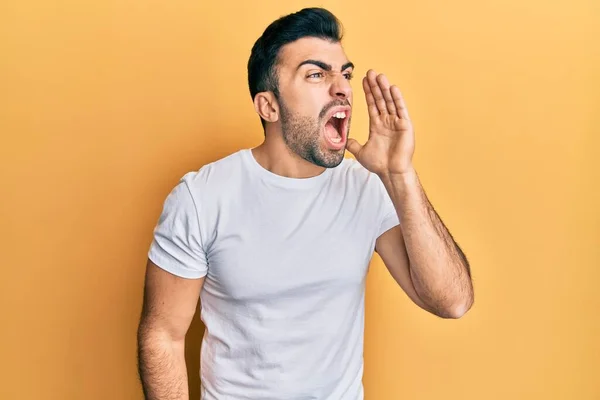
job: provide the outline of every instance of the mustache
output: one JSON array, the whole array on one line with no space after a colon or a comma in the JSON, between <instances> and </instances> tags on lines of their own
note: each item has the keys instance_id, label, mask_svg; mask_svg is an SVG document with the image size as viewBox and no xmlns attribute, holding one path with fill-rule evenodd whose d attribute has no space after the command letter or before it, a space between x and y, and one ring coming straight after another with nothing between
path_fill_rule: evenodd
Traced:
<instances>
[{"instance_id":1,"label":"mustache","mask_svg":"<svg viewBox=\"0 0 600 400\"><path fill-rule=\"evenodd\" d=\"M334 107L341 106L351 106L349 100L334 100L323 108L319 115L319 119L323 119L329 110Z\"/></svg>"}]
</instances>

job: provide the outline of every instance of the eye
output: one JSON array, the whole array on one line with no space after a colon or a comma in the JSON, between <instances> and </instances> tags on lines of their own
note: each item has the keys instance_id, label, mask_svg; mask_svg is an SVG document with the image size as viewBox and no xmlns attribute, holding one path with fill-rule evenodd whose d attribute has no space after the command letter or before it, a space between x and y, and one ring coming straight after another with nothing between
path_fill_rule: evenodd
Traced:
<instances>
[{"instance_id":1,"label":"eye","mask_svg":"<svg viewBox=\"0 0 600 400\"><path fill-rule=\"evenodd\" d=\"M344 73L344 77L348 80L350 80L354 77L353 76L352 72L346 72L348 73Z\"/></svg>"},{"instance_id":2,"label":"eye","mask_svg":"<svg viewBox=\"0 0 600 400\"><path fill-rule=\"evenodd\" d=\"M323 73L321 72L315 72L317 73L313 73L309 75L308 74L308 78L319 78L323 77Z\"/></svg>"}]
</instances>

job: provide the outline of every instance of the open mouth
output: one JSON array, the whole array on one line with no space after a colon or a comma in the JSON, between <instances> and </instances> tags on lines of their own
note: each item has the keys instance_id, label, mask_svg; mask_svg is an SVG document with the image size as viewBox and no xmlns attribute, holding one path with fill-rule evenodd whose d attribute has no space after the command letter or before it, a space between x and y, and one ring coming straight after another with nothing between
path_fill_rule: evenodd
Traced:
<instances>
[{"instance_id":1,"label":"open mouth","mask_svg":"<svg viewBox=\"0 0 600 400\"><path fill-rule=\"evenodd\" d=\"M330 119L327 122L325 126L325 135L328 142L335 148L339 148L344 146L345 139L346 133L347 121L349 117L349 111L345 110L334 112Z\"/></svg>"}]
</instances>

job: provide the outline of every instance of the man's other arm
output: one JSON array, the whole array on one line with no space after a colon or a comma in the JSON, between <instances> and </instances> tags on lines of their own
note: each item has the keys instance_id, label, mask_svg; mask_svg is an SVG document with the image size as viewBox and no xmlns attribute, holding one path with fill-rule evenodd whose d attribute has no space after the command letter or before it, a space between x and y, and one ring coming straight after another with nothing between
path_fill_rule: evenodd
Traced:
<instances>
[{"instance_id":1,"label":"man's other arm","mask_svg":"<svg viewBox=\"0 0 600 400\"><path fill-rule=\"evenodd\" d=\"M185 358L185 337L195 312L201 290L204 283L204 278L194 279L189 279L178 277L158 267L152 261L148 260L146 269L144 293L142 311L137 334L138 346L138 370L146 400L189 400L187 373Z\"/></svg>"}]
</instances>

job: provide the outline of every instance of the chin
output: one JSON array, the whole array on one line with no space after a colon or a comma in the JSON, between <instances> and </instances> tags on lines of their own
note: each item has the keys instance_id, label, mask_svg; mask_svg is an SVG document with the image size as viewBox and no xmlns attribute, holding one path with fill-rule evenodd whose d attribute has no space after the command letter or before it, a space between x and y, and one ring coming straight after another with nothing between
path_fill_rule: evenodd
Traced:
<instances>
[{"instance_id":1,"label":"chin","mask_svg":"<svg viewBox=\"0 0 600 400\"><path fill-rule=\"evenodd\" d=\"M320 154L313 159L312 162L317 165L322 167L329 168L334 168L341 164L344 158L345 150L344 148L340 149L331 149L324 145L321 149Z\"/></svg>"}]
</instances>

